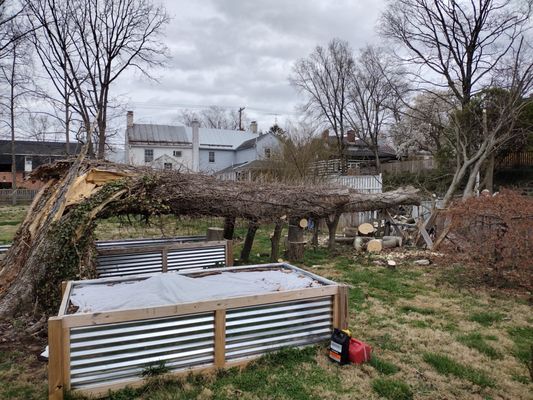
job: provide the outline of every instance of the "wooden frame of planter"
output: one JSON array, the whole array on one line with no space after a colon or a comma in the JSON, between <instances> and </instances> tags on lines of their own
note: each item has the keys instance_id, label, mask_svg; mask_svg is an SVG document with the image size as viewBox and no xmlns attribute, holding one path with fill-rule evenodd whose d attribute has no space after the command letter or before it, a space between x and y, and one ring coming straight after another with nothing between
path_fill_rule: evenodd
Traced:
<instances>
[{"instance_id":1,"label":"wooden frame of planter","mask_svg":"<svg viewBox=\"0 0 533 400\"><path fill-rule=\"evenodd\" d=\"M144 279L148 277L131 277L99 279L88 281L71 281L66 284L58 316L49 318L48 324L49 346L49 399L62 399L65 391L73 391L94 396L106 395L109 391L143 384L147 375L154 371L176 374L186 374L242 365L268 352L289 346L299 347L326 340L334 327L344 329L348 324L348 292L347 287L285 263L211 269L208 272L286 270L303 274L319 282L321 286L252 295L152 307L102 312L68 314L70 293L77 284L109 284ZM205 273L206 272L176 272L189 276Z\"/></svg>"}]
</instances>

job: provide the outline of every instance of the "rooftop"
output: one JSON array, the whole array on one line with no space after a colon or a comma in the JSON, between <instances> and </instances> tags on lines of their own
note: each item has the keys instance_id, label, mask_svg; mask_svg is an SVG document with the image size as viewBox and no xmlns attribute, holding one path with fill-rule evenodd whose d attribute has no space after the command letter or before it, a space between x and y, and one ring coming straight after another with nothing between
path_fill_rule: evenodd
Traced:
<instances>
[{"instance_id":1,"label":"rooftop","mask_svg":"<svg viewBox=\"0 0 533 400\"><path fill-rule=\"evenodd\" d=\"M132 127L127 128L128 139L130 143L149 144L186 145L192 145L192 128L183 126L150 124L133 124ZM259 135L251 132L220 129L200 128L199 132L200 148L219 149L235 150L248 141L254 142Z\"/></svg>"}]
</instances>

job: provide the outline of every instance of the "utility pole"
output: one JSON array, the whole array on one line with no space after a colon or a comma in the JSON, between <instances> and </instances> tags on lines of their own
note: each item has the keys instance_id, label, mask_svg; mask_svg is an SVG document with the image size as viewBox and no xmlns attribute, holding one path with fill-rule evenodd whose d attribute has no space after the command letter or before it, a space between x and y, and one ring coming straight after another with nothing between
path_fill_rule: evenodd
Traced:
<instances>
[{"instance_id":1,"label":"utility pole","mask_svg":"<svg viewBox=\"0 0 533 400\"><path fill-rule=\"evenodd\" d=\"M238 111L239 115L239 130L241 131L245 130L242 127L242 113L245 109L245 107L240 107Z\"/></svg>"}]
</instances>

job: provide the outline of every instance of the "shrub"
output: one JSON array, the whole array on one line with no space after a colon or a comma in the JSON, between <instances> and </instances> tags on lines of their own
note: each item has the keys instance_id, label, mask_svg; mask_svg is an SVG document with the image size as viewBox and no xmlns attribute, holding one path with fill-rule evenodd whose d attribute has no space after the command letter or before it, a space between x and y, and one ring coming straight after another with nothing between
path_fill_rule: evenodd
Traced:
<instances>
[{"instance_id":1,"label":"shrub","mask_svg":"<svg viewBox=\"0 0 533 400\"><path fill-rule=\"evenodd\" d=\"M533 251L533 198L521 195L512 191L504 191L494 196L479 196L453 205L445 215L452 222L444 250L448 253L450 261L458 261L457 256L462 256L460 260L475 265L468 270L489 285L501 287L523 288L527 290L533 289L533 282L531 278L533 271L533 265L531 258Z\"/></svg>"}]
</instances>

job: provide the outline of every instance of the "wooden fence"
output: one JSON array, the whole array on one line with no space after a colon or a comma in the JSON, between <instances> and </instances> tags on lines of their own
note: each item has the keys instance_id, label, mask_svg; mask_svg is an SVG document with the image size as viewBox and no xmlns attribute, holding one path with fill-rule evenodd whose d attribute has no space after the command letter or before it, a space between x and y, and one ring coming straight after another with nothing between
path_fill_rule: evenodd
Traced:
<instances>
[{"instance_id":1,"label":"wooden fence","mask_svg":"<svg viewBox=\"0 0 533 400\"><path fill-rule=\"evenodd\" d=\"M36 194L37 194L38 190L28 189L16 189L16 199L17 203L28 203L32 201ZM0 189L0 203L11 203L13 199L13 189Z\"/></svg>"},{"instance_id":2,"label":"wooden fence","mask_svg":"<svg viewBox=\"0 0 533 400\"><path fill-rule=\"evenodd\" d=\"M417 173L421 171L430 170L434 169L436 165L435 161L431 158L429 159L411 160L399 161L395 161L387 163L383 163L381 166L382 172L391 174L408 173Z\"/></svg>"},{"instance_id":3,"label":"wooden fence","mask_svg":"<svg viewBox=\"0 0 533 400\"><path fill-rule=\"evenodd\" d=\"M509 154L497 163L497 167L502 168L510 168L529 167L533 167L533 150L528 152L521 152L513 153Z\"/></svg>"}]
</instances>

